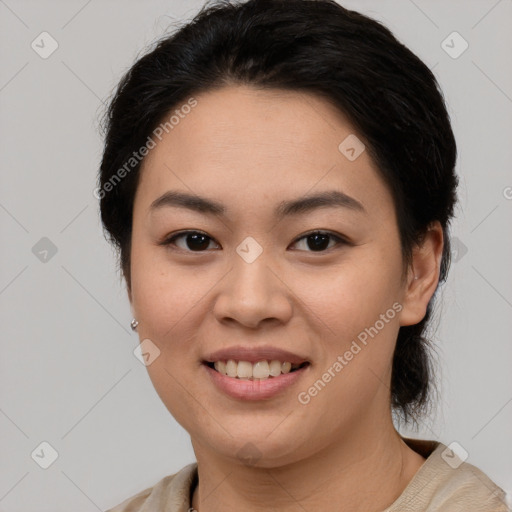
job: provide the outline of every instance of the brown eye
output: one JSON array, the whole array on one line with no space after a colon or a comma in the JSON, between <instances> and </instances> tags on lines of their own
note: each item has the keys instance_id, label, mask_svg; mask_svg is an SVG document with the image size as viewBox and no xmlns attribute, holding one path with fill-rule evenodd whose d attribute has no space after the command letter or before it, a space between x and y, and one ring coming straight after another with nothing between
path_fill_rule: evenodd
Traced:
<instances>
[{"instance_id":1,"label":"brown eye","mask_svg":"<svg viewBox=\"0 0 512 512\"><path fill-rule=\"evenodd\" d=\"M165 239L161 244L165 246L173 246L186 252L206 252L212 242L219 248L218 244L210 237L205 233L197 231L192 231L188 230L175 234ZM305 247L298 249L308 252L325 252L337 245L348 245L347 241L341 237L330 232L319 231L315 231L302 236L295 241L293 245L296 245L305 240Z\"/></svg>"},{"instance_id":2,"label":"brown eye","mask_svg":"<svg viewBox=\"0 0 512 512\"><path fill-rule=\"evenodd\" d=\"M186 231L174 235L163 242L162 245L173 245L185 251L192 252L204 252L209 246L213 239L204 233L196 231ZM175 242L179 240L183 240L183 242L177 243Z\"/></svg>"},{"instance_id":3,"label":"brown eye","mask_svg":"<svg viewBox=\"0 0 512 512\"><path fill-rule=\"evenodd\" d=\"M296 244L302 240L306 240L305 246L307 247L306 252L323 252L333 247L328 245L332 241L338 242L333 245L347 244L347 242L340 237L329 232L317 231L302 236L294 243Z\"/></svg>"}]
</instances>

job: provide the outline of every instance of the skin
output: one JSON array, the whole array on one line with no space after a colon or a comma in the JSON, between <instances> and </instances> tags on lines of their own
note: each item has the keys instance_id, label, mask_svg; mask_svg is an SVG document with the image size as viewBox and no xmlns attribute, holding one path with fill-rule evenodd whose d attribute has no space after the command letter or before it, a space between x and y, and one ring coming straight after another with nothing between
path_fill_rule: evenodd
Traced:
<instances>
[{"instance_id":1,"label":"skin","mask_svg":"<svg viewBox=\"0 0 512 512\"><path fill-rule=\"evenodd\" d=\"M434 223L421 246L416 247L405 280L401 280L403 266L397 224L391 195L366 151L350 162L337 147L355 129L333 105L314 95L233 85L195 95L198 105L167 134L145 158L134 204L129 296L141 341L149 337L161 353L147 368L154 387L171 414L189 432L198 463L199 483L193 494L192 507L201 512L222 511L317 510L353 512L381 511L399 496L425 460L405 444L393 426L390 411L390 386L392 358L399 327L418 323L424 317L428 302L437 287L443 242L441 225ZM311 365L297 384L271 399L253 402L234 399L215 389L201 363L207 352L239 344L250 346L273 345L309 358ZM376 322L397 301L403 309L307 404L298 403L297 394L308 389L350 346L357 335ZM272 212L281 201L335 188L363 204L366 213L339 207L326 207L277 221ZM168 190L184 191L224 203L227 215L223 219L178 207L163 207L151 213L150 204ZM184 235L173 245L161 245L162 240L181 230L198 230L209 235L202 252L191 250ZM315 252L304 236L314 230L325 230L349 239L350 245L328 239L329 248ZM264 251L253 263L247 263L235 250L248 235L254 238ZM244 462L236 453L250 442L258 453L251 465Z\"/></svg>"}]
</instances>

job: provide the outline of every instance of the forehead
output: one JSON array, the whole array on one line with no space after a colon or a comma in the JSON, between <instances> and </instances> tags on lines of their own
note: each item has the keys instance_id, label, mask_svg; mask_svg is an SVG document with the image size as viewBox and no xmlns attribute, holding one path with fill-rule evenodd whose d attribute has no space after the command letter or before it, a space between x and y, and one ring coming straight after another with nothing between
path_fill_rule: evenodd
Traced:
<instances>
[{"instance_id":1,"label":"forehead","mask_svg":"<svg viewBox=\"0 0 512 512\"><path fill-rule=\"evenodd\" d=\"M172 129L160 148L187 150L187 160L192 162L207 159L214 163L251 155L251 159L246 162L246 166L272 161L283 165L287 161L292 162L303 158L318 163L320 156L332 160L333 156L337 156L338 144L333 144L340 136L351 134L353 130L341 112L321 98L306 93L275 89L258 89L248 86L229 86L204 92L195 96L198 105Z\"/></svg>"},{"instance_id":2,"label":"forehead","mask_svg":"<svg viewBox=\"0 0 512 512\"><path fill-rule=\"evenodd\" d=\"M326 100L311 94L277 89L257 89L247 86L229 86L195 95L196 106L186 114L182 114L172 128L162 134L161 139L144 159L138 195L142 196L147 208L154 199L169 189L178 189L203 196L224 198L226 203L275 202L333 188L355 198L366 207L371 205L385 207L390 198L383 182L367 151L363 151L355 160L350 160L340 149L340 143L355 136L354 130L342 113Z\"/></svg>"}]
</instances>

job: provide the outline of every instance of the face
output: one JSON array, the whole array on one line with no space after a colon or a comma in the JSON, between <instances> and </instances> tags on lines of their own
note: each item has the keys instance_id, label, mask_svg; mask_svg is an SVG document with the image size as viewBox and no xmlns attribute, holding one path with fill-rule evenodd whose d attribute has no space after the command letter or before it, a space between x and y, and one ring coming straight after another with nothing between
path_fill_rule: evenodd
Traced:
<instances>
[{"instance_id":1,"label":"face","mask_svg":"<svg viewBox=\"0 0 512 512\"><path fill-rule=\"evenodd\" d=\"M131 261L130 298L141 341L149 338L153 353L159 355L146 367L156 390L171 414L190 434L195 450L227 459L240 458L245 449L261 467L287 463L312 455L360 432L378 428L389 416L389 387L393 351L397 335L407 309L399 236L392 198L367 152L352 143L339 149L340 144L355 131L340 112L324 100L309 94L275 90L258 90L245 86L230 86L196 95L197 105L165 134L144 160L134 204ZM246 380L225 376L207 366L214 352L229 350L215 359L226 360L231 350L238 360L295 360L306 363L302 369L264 380ZM304 198L326 193L327 199L305 202ZM188 194L196 199L193 203L182 198L168 193ZM245 371L247 364L235 365L235 371ZM198 197L216 204L207 207ZM279 355L272 349L292 352Z\"/></svg>"}]
</instances>

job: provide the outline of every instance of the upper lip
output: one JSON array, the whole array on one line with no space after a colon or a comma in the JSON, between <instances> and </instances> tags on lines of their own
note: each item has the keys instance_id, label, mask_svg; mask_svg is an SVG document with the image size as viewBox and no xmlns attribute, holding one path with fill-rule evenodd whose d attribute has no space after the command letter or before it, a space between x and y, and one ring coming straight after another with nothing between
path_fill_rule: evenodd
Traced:
<instances>
[{"instance_id":1,"label":"upper lip","mask_svg":"<svg viewBox=\"0 0 512 512\"><path fill-rule=\"evenodd\" d=\"M247 361L253 363L264 360L277 360L283 362L289 362L293 364L300 364L305 362L309 362L307 358L301 356L285 350L268 346L255 347L239 346L235 346L226 348L207 354L205 361L209 363L219 361L226 361L230 359L238 361Z\"/></svg>"}]
</instances>

